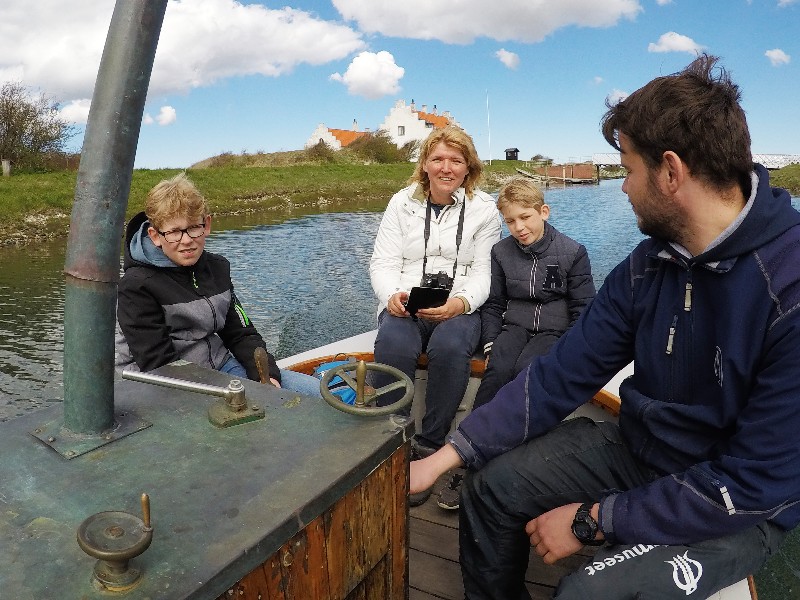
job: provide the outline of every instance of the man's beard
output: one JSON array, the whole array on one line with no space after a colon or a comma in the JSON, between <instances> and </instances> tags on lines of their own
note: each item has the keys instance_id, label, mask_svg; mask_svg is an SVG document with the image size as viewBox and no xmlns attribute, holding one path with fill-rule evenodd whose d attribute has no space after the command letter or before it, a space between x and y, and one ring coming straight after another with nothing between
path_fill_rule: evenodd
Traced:
<instances>
[{"instance_id":1,"label":"man's beard","mask_svg":"<svg viewBox=\"0 0 800 600\"><path fill-rule=\"evenodd\" d=\"M669 197L664 194L651 182L648 186L646 203L640 207L639 212L635 211L638 229L645 235L682 244L685 238L687 229L686 224L686 215Z\"/></svg>"}]
</instances>

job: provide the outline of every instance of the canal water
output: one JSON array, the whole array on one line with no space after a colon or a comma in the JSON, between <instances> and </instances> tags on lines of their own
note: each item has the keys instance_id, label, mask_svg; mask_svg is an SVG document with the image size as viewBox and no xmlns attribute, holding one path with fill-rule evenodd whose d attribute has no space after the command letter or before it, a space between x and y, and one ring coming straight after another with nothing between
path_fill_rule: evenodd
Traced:
<instances>
[{"instance_id":1,"label":"canal water","mask_svg":"<svg viewBox=\"0 0 800 600\"><path fill-rule=\"evenodd\" d=\"M374 328L376 324L376 305L368 275L368 262L382 213L369 212L305 214L279 218L270 213L216 219L206 248L226 256L232 264L232 276L237 294L273 353L281 358ZM0 422L63 399L62 374L65 240L0 250ZM578 186L546 190L546 200L551 206L551 223L587 247L598 288L610 270L642 239L626 196L620 191L621 180L603 182L600 186Z\"/></svg>"}]
</instances>

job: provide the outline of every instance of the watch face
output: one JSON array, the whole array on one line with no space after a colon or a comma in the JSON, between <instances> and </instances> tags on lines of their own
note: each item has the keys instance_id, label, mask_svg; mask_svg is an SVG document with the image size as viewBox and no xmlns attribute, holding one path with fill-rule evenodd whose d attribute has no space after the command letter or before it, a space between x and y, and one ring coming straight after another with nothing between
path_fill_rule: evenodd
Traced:
<instances>
[{"instance_id":1,"label":"watch face","mask_svg":"<svg viewBox=\"0 0 800 600\"><path fill-rule=\"evenodd\" d=\"M579 540L586 540L592 537L592 533L591 528L588 523L584 522L575 522L573 525L573 531L576 536Z\"/></svg>"}]
</instances>

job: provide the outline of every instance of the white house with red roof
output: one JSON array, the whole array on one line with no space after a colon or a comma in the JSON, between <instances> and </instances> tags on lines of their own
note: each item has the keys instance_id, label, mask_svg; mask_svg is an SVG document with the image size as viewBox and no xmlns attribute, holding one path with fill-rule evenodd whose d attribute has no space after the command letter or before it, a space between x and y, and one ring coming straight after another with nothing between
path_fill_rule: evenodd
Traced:
<instances>
[{"instance_id":1,"label":"white house with red roof","mask_svg":"<svg viewBox=\"0 0 800 600\"><path fill-rule=\"evenodd\" d=\"M422 141L427 138L433 129L439 129L451 124L459 126L448 112L439 113L435 104L432 110L428 112L427 105L422 105L420 109L417 109L413 100L408 106L403 99L398 99L381 125L377 128L386 131L398 148L411 141Z\"/></svg>"},{"instance_id":2,"label":"white house with red roof","mask_svg":"<svg viewBox=\"0 0 800 600\"><path fill-rule=\"evenodd\" d=\"M378 129L386 131L389 136L398 148L411 141L423 141L433 129L439 129L451 124L459 125L447 111L439 114L435 105L431 111L427 111L427 105L422 105L418 111L413 100L407 105L404 100L398 99ZM355 119L351 130L334 129L327 127L324 123L320 123L305 144L304 148L310 148L322 141L335 150L339 150L348 145L358 138L372 132L368 129L359 132L357 123Z\"/></svg>"},{"instance_id":3,"label":"white house with red roof","mask_svg":"<svg viewBox=\"0 0 800 600\"><path fill-rule=\"evenodd\" d=\"M309 148L315 146L321 141L334 150L340 150L350 144L358 138L369 134L370 130L359 131L357 121L354 119L352 128L349 130L328 128L324 123L320 123L306 142L304 147Z\"/></svg>"}]
</instances>

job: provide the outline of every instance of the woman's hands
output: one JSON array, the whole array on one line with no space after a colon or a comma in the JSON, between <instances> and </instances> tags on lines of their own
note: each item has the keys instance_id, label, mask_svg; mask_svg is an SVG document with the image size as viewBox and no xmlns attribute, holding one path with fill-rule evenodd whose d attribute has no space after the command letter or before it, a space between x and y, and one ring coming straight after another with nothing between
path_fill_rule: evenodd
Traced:
<instances>
[{"instance_id":1,"label":"woman's hands","mask_svg":"<svg viewBox=\"0 0 800 600\"><path fill-rule=\"evenodd\" d=\"M430 321L439 322L447 320L465 313L466 309L465 302L459 297L450 297L444 305L435 308L419 309L416 316ZM398 317L411 317L405 307L409 297L408 292L401 291L394 294L390 297L387 303L387 310L389 314Z\"/></svg>"},{"instance_id":2,"label":"woman's hands","mask_svg":"<svg viewBox=\"0 0 800 600\"><path fill-rule=\"evenodd\" d=\"M405 304L407 303L409 296L408 292L401 291L394 294L390 297L387 303L387 310L390 315L398 317L410 317L410 314L406 311Z\"/></svg>"},{"instance_id":3,"label":"woman's hands","mask_svg":"<svg viewBox=\"0 0 800 600\"><path fill-rule=\"evenodd\" d=\"M438 322L447 320L465 313L465 305L463 300L458 297L450 297L444 305L434 308L421 309L417 311L417 316L424 319Z\"/></svg>"}]
</instances>

